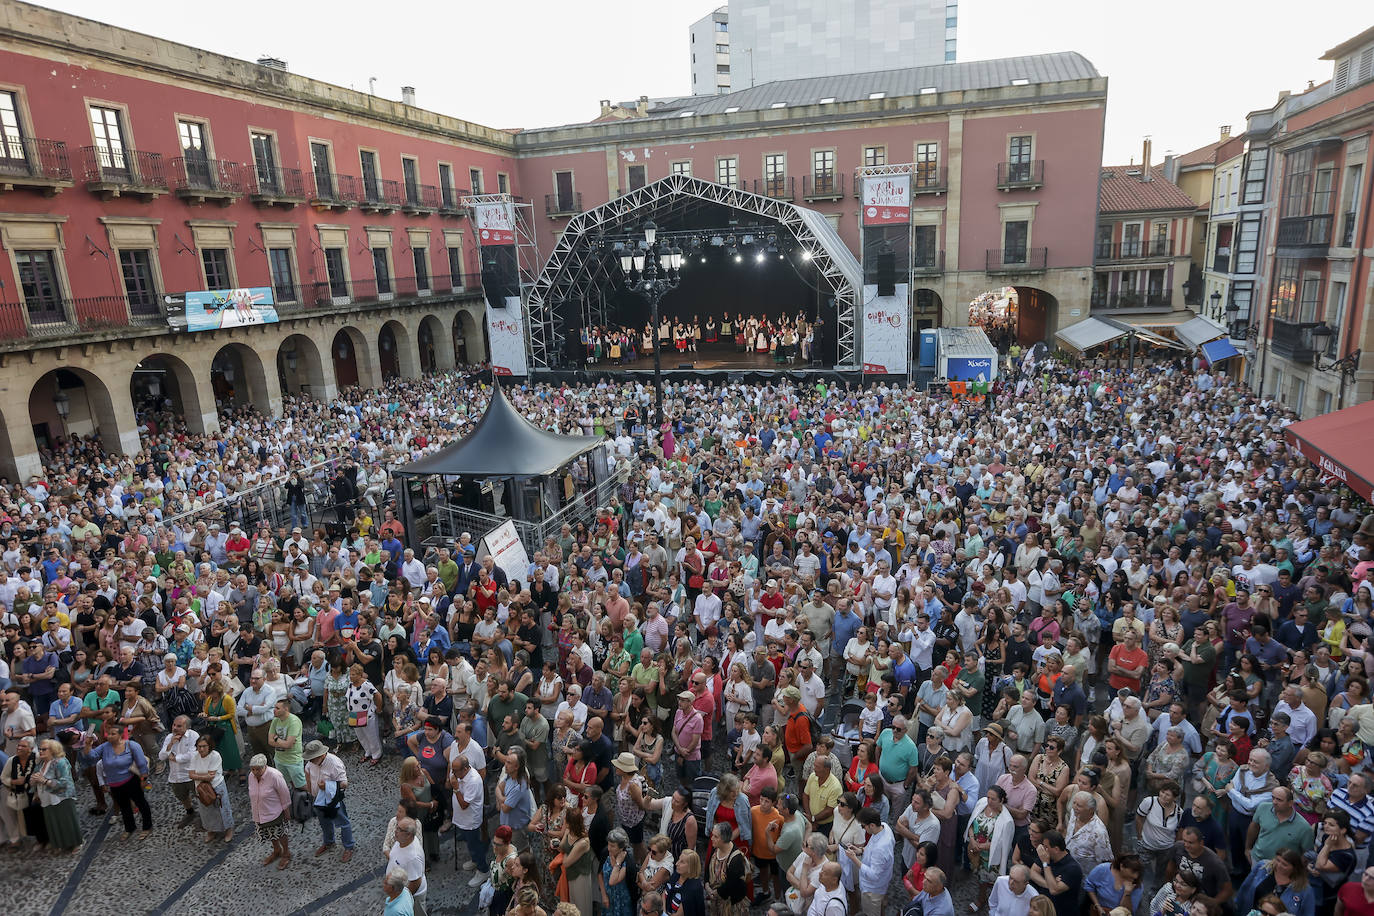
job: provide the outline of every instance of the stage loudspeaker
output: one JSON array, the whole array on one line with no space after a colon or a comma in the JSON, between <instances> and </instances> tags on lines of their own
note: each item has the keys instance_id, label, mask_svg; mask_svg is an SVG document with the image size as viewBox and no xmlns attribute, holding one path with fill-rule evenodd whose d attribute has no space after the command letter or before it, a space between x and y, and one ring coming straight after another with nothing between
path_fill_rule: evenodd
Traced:
<instances>
[{"instance_id":1,"label":"stage loudspeaker","mask_svg":"<svg viewBox=\"0 0 1374 916\"><path fill-rule=\"evenodd\" d=\"M896 274L895 253L889 252L884 252L877 257L876 272L877 295L881 297L895 296Z\"/></svg>"}]
</instances>

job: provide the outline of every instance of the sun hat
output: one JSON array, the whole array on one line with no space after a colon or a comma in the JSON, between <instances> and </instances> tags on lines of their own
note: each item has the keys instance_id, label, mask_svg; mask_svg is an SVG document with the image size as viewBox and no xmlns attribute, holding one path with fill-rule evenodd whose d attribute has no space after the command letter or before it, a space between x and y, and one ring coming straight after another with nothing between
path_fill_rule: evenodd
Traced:
<instances>
[{"instance_id":1,"label":"sun hat","mask_svg":"<svg viewBox=\"0 0 1374 916\"><path fill-rule=\"evenodd\" d=\"M639 767L638 760L631 752L623 752L613 759L612 766L616 769L628 773L638 772Z\"/></svg>"}]
</instances>

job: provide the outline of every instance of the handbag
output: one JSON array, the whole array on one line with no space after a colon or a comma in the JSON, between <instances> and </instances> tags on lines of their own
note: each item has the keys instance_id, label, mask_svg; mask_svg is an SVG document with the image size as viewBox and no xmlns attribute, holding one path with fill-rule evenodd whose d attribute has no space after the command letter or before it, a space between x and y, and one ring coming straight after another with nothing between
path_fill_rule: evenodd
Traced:
<instances>
[{"instance_id":1,"label":"handbag","mask_svg":"<svg viewBox=\"0 0 1374 916\"><path fill-rule=\"evenodd\" d=\"M316 731L321 738L327 738L334 732L334 725L328 718L321 718L317 724Z\"/></svg>"},{"instance_id":2,"label":"handbag","mask_svg":"<svg viewBox=\"0 0 1374 916\"><path fill-rule=\"evenodd\" d=\"M785 897L786 902L791 912L797 916L803 916L805 902L801 893L796 887L789 887L786 892Z\"/></svg>"},{"instance_id":3,"label":"handbag","mask_svg":"<svg viewBox=\"0 0 1374 916\"><path fill-rule=\"evenodd\" d=\"M206 807L214 807L218 805L218 795L211 783L200 781L196 783L195 793L200 804Z\"/></svg>"},{"instance_id":4,"label":"handbag","mask_svg":"<svg viewBox=\"0 0 1374 916\"><path fill-rule=\"evenodd\" d=\"M368 722L368 713L364 710L351 715L347 718L349 727L365 727Z\"/></svg>"}]
</instances>

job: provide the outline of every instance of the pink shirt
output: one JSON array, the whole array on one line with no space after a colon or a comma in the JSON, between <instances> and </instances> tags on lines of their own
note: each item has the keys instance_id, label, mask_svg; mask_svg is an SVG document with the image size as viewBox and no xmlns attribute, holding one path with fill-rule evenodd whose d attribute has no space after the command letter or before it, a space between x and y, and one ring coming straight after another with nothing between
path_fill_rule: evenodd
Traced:
<instances>
[{"instance_id":1,"label":"pink shirt","mask_svg":"<svg viewBox=\"0 0 1374 916\"><path fill-rule=\"evenodd\" d=\"M679 710L676 714L673 729L674 739L676 743L674 750L679 746L691 743L694 736L700 738L703 728L703 720L701 714L694 710L685 711ZM695 746L685 759L690 761L701 759L701 747L699 739Z\"/></svg>"},{"instance_id":2,"label":"pink shirt","mask_svg":"<svg viewBox=\"0 0 1374 916\"><path fill-rule=\"evenodd\" d=\"M269 767L264 770L261 779L249 771L248 785L253 822L259 824L268 823L290 809L290 794L286 781L280 772L274 768Z\"/></svg>"},{"instance_id":3,"label":"pink shirt","mask_svg":"<svg viewBox=\"0 0 1374 916\"><path fill-rule=\"evenodd\" d=\"M1013 777L1009 772L999 777L996 782L1007 794L1006 804L1010 807L1024 809L1029 812L1034 806L1038 793L1031 779L1027 777L1018 785L1013 784ZM1021 818L1012 817L1017 826L1024 826L1029 823L1029 815Z\"/></svg>"}]
</instances>

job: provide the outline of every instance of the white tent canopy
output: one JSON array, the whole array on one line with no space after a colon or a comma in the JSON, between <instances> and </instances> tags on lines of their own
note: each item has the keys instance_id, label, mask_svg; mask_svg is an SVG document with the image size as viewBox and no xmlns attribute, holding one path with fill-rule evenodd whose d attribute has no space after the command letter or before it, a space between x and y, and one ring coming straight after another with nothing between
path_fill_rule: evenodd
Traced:
<instances>
[{"instance_id":1,"label":"white tent canopy","mask_svg":"<svg viewBox=\"0 0 1374 916\"><path fill-rule=\"evenodd\" d=\"M1210 318L1203 316L1197 316L1174 328L1174 332L1178 339L1190 350L1196 349L1203 344L1228 334L1227 330L1224 326Z\"/></svg>"},{"instance_id":2,"label":"white tent canopy","mask_svg":"<svg viewBox=\"0 0 1374 916\"><path fill-rule=\"evenodd\" d=\"M1056 338L1065 345L1081 353L1123 337L1132 335L1153 345L1185 350L1179 343L1136 325L1110 318L1090 317L1056 332Z\"/></svg>"}]
</instances>

